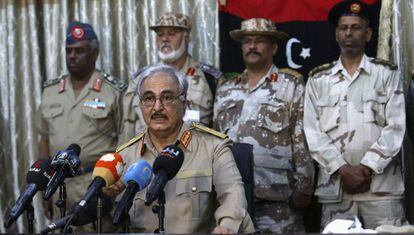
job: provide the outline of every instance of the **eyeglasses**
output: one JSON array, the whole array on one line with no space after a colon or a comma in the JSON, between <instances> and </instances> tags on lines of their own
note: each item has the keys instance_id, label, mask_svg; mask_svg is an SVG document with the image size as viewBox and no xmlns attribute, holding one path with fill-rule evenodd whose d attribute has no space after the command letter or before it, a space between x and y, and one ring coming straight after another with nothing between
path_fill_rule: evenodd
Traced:
<instances>
[{"instance_id":1,"label":"eyeglasses","mask_svg":"<svg viewBox=\"0 0 414 235\"><path fill-rule=\"evenodd\" d=\"M152 95L145 95L141 97L140 98L140 102L146 107L153 107L155 104L157 99L159 99L162 105L164 106L168 106L176 104L176 101L183 95L181 94L175 96L171 94L165 94L163 95L162 95L158 98L156 96Z\"/></svg>"}]
</instances>

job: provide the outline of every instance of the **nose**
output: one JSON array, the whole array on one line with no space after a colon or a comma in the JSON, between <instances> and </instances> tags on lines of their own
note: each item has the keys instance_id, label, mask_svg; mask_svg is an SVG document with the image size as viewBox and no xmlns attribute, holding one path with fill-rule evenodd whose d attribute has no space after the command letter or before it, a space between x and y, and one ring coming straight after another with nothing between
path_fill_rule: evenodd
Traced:
<instances>
[{"instance_id":1,"label":"nose","mask_svg":"<svg viewBox=\"0 0 414 235\"><path fill-rule=\"evenodd\" d=\"M73 50L69 50L67 53L68 58L75 58L75 50L71 49Z\"/></svg>"},{"instance_id":2,"label":"nose","mask_svg":"<svg viewBox=\"0 0 414 235\"><path fill-rule=\"evenodd\" d=\"M348 27L345 33L347 34L345 35L352 35L352 31L351 27Z\"/></svg>"},{"instance_id":3,"label":"nose","mask_svg":"<svg viewBox=\"0 0 414 235\"><path fill-rule=\"evenodd\" d=\"M160 111L158 110L163 110L164 107L161 101L161 99L157 98L156 98L153 108L155 109L153 110Z\"/></svg>"}]
</instances>

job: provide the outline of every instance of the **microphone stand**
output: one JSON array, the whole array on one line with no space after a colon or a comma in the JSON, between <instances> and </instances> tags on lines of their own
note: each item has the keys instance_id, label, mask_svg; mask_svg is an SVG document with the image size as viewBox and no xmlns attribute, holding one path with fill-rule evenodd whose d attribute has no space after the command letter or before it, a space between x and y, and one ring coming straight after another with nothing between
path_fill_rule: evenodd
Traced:
<instances>
[{"instance_id":1,"label":"microphone stand","mask_svg":"<svg viewBox=\"0 0 414 235\"><path fill-rule=\"evenodd\" d=\"M154 213L158 215L159 225L158 229L155 230L154 233L164 234L165 232L164 224L165 212L165 204L166 200L165 198L165 194L164 190L162 190L159 196L157 201L158 205L153 206L152 210L153 212Z\"/></svg>"},{"instance_id":2,"label":"microphone stand","mask_svg":"<svg viewBox=\"0 0 414 235\"><path fill-rule=\"evenodd\" d=\"M34 219L34 209L32 205L32 201L30 201L27 206L26 209L26 215L28 223L28 233L34 233L34 223L33 225Z\"/></svg>"},{"instance_id":3,"label":"microphone stand","mask_svg":"<svg viewBox=\"0 0 414 235\"><path fill-rule=\"evenodd\" d=\"M56 206L60 209L60 217L62 218L66 216L66 199L67 197L66 186L65 182L62 182L59 186L59 198L56 202ZM61 232L63 233L63 229L65 228L61 228Z\"/></svg>"},{"instance_id":4,"label":"microphone stand","mask_svg":"<svg viewBox=\"0 0 414 235\"><path fill-rule=\"evenodd\" d=\"M98 199L97 204L97 234L101 234L102 230L102 211L103 203L101 195L101 192L98 192L97 195Z\"/></svg>"}]
</instances>

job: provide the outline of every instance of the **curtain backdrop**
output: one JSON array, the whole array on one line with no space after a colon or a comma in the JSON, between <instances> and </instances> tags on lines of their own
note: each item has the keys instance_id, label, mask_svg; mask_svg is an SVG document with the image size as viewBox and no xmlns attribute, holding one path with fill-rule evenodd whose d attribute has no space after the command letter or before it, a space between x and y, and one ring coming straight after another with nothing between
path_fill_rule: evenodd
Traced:
<instances>
[{"instance_id":1,"label":"curtain backdrop","mask_svg":"<svg viewBox=\"0 0 414 235\"><path fill-rule=\"evenodd\" d=\"M125 81L139 68L158 61L155 51L155 34L147 27L153 24L160 15L167 11L180 12L191 16L193 26L191 34L192 40L190 51L196 59L218 67L219 46L217 2L214 0L53 0L0 0L0 160L0 189L0 232L5 233L3 222L5 211L16 199L25 185L25 178L28 168L37 158L38 139L34 126L34 113L41 101L42 83L66 73L64 45L67 25L72 19L92 23L100 41L100 55L96 66L101 70ZM36 219L35 226L38 233L45 225L39 194L34 202ZM27 232L24 225L26 219L23 214L18 221L18 226L8 231Z\"/></svg>"}]
</instances>

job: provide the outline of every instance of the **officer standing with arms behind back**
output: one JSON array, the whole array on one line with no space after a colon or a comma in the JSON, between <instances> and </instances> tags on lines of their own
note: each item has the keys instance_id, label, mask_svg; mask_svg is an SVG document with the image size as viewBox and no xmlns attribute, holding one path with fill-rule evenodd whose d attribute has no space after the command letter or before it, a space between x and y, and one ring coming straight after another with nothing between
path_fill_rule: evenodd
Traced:
<instances>
[{"instance_id":1,"label":"officer standing with arms behind back","mask_svg":"<svg viewBox=\"0 0 414 235\"><path fill-rule=\"evenodd\" d=\"M304 232L304 228L301 213L295 209L301 209L310 206L313 190L314 166L307 149L302 126L304 82L301 74L289 69L278 69L273 63L273 58L280 43L289 37L283 32L277 31L275 26L270 19L254 18L242 21L240 30L232 30L229 35L235 40L241 42L241 46L246 70L240 75L223 82L217 90L214 108L214 128L229 135L234 142L248 143L253 145L255 186L254 221L257 229L262 232L288 233L299 232Z\"/></svg>"},{"instance_id":2,"label":"officer standing with arms behind back","mask_svg":"<svg viewBox=\"0 0 414 235\"><path fill-rule=\"evenodd\" d=\"M304 122L305 132L312 157L319 163L320 168L316 193L322 205L322 228L335 219L353 219L357 215L365 228L374 229L380 225L401 225L406 223L403 203L404 187L401 171L401 163L398 155L405 132L405 114L404 97L401 79L397 75L396 67L388 62L365 56L365 48L372 35L370 24L372 18L369 6L358 0L340 2L332 8L329 14L329 22L336 26L335 34L340 50L340 58L332 63L318 67L311 72L306 88Z\"/></svg>"},{"instance_id":3,"label":"officer standing with arms behind back","mask_svg":"<svg viewBox=\"0 0 414 235\"><path fill-rule=\"evenodd\" d=\"M213 111L214 96L216 88L216 81L223 75L220 71L211 66L195 61L188 52L189 48L191 27L191 20L188 16L178 13L173 13L167 12L157 19L156 24L150 27L156 34L156 44L159 57L162 63L173 67L185 74L189 84L188 97L188 106L184 120L191 122L198 122L207 126L211 126ZM122 142L129 140L142 130L145 129L145 123L139 108L139 100L133 99L139 77L139 71L130 81L124 99L124 113L125 119L121 138Z\"/></svg>"},{"instance_id":4,"label":"officer standing with arms behind back","mask_svg":"<svg viewBox=\"0 0 414 235\"><path fill-rule=\"evenodd\" d=\"M99 52L99 42L91 25L75 21L67 27L66 50L66 63L69 74L57 79L45 82L41 105L38 111L38 129L41 135L40 145L40 158L51 158L60 150L66 149L70 144L75 143L81 147L81 168L79 174L72 178L66 178L67 196L67 209L74 203L79 201L86 191L88 186L92 180L91 174L95 163L105 153L113 152L117 145L117 137L119 133L121 118L121 92L127 88L125 84L114 78L95 69L95 65ZM52 200L45 207L45 212L48 218L51 219L50 209ZM83 227L82 231L91 233L94 229Z\"/></svg>"}]
</instances>

